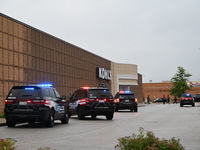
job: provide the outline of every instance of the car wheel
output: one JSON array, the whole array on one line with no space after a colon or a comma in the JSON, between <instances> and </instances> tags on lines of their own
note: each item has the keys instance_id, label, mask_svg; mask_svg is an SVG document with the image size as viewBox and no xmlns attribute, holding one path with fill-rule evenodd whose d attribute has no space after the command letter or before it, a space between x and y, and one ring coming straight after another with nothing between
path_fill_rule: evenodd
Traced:
<instances>
[{"instance_id":1,"label":"car wheel","mask_svg":"<svg viewBox=\"0 0 200 150\"><path fill-rule=\"evenodd\" d=\"M108 113L106 116L107 120L112 120L113 118L113 113Z\"/></svg>"},{"instance_id":2,"label":"car wheel","mask_svg":"<svg viewBox=\"0 0 200 150\"><path fill-rule=\"evenodd\" d=\"M79 108L78 111L78 119L80 120L84 120L85 118L85 117L82 111L81 112L81 108Z\"/></svg>"},{"instance_id":3,"label":"car wheel","mask_svg":"<svg viewBox=\"0 0 200 150\"><path fill-rule=\"evenodd\" d=\"M14 121L6 120L6 123L8 127L15 127L16 123Z\"/></svg>"},{"instance_id":4,"label":"car wheel","mask_svg":"<svg viewBox=\"0 0 200 150\"><path fill-rule=\"evenodd\" d=\"M98 116L94 114L93 114L90 116L94 119Z\"/></svg>"},{"instance_id":5,"label":"car wheel","mask_svg":"<svg viewBox=\"0 0 200 150\"><path fill-rule=\"evenodd\" d=\"M180 104L180 107L183 107L183 104Z\"/></svg>"},{"instance_id":6,"label":"car wheel","mask_svg":"<svg viewBox=\"0 0 200 150\"><path fill-rule=\"evenodd\" d=\"M118 110L119 109L115 108L115 112L118 112Z\"/></svg>"},{"instance_id":7,"label":"car wheel","mask_svg":"<svg viewBox=\"0 0 200 150\"><path fill-rule=\"evenodd\" d=\"M135 107L134 112L138 112L138 108L136 108Z\"/></svg>"},{"instance_id":8,"label":"car wheel","mask_svg":"<svg viewBox=\"0 0 200 150\"><path fill-rule=\"evenodd\" d=\"M133 112L133 109L130 109L130 112Z\"/></svg>"},{"instance_id":9,"label":"car wheel","mask_svg":"<svg viewBox=\"0 0 200 150\"><path fill-rule=\"evenodd\" d=\"M54 125L54 114L53 110L51 110L47 121L45 123L46 126L49 127L53 127Z\"/></svg>"},{"instance_id":10,"label":"car wheel","mask_svg":"<svg viewBox=\"0 0 200 150\"><path fill-rule=\"evenodd\" d=\"M194 104L193 102L192 107L195 107L195 103Z\"/></svg>"},{"instance_id":11,"label":"car wheel","mask_svg":"<svg viewBox=\"0 0 200 150\"><path fill-rule=\"evenodd\" d=\"M68 124L69 120L68 114L66 112L62 120L61 121L62 124Z\"/></svg>"}]
</instances>

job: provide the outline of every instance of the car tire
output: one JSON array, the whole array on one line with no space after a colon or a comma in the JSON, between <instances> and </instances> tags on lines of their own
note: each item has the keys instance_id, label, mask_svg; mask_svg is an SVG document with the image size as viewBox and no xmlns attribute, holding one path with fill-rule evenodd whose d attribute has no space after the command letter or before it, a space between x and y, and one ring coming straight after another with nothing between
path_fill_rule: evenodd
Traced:
<instances>
[{"instance_id":1,"label":"car tire","mask_svg":"<svg viewBox=\"0 0 200 150\"><path fill-rule=\"evenodd\" d=\"M68 124L69 120L69 117L67 113L66 112L62 120L61 121L62 124Z\"/></svg>"},{"instance_id":2,"label":"car tire","mask_svg":"<svg viewBox=\"0 0 200 150\"><path fill-rule=\"evenodd\" d=\"M85 118L85 116L82 111L81 108L78 108L78 119L80 120L84 120Z\"/></svg>"},{"instance_id":3,"label":"car tire","mask_svg":"<svg viewBox=\"0 0 200 150\"><path fill-rule=\"evenodd\" d=\"M130 112L133 112L133 109L130 109Z\"/></svg>"},{"instance_id":4,"label":"car tire","mask_svg":"<svg viewBox=\"0 0 200 150\"><path fill-rule=\"evenodd\" d=\"M180 104L180 107L183 107L183 104Z\"/></svg>"},{"instance_id":5,"label":"car tire","mask_svg":"<svg viewBox=\"0 0 200 150\"><path fill-rule=\"evenodd\" d=\"M54 114L53 110L51 110L47 121L45 123L46 126L49 127L53 127L54 125Z\"/></svg>"},{"instance_id":6,"label":"car tire","mask_svg":"<svg viewBox=\"0 0 200 150\"><path fill-rule=\"evenodd\" d=\"M192 107L195 107L195 103L194 104L193 102Z\"/></svg>"},{"instance_id":7,"label":"car tire","mask_svg":"<svg viewBox=\"0 0 200 150\"><path fill-rule=\"evenodd\" d=\"M91 115L92 119L94 119L98 116L94 114L93 114Z\"/></svg>"},{"instance_id":8,"label":"car tire","mask_svg":"<svg viewBox=\"0 0 200 150\"><path fill-rule=\"evenodd\" d=\"M106 116L107 120L112 120L113 118L113 113L108 113Z\"/></svg>"},{"instance_id":9,"label":"car tire","mask_svg":"<svg viewBox=\"0 0 200 150\"><path fill-rule=\"evenodd\" d=\"M136 108L135 107L134 112L138 112L138 108Z\"/></svg>"},{"instance_id":10,"label":"car tire","mask_svg":"<svg viewBox=\"0 0 200 150\"><path fill-rule=\"evenodd\" d=\"M115 112L118 112L118 110L119 109L115 108Z\"/></svg>"},{"instance_id":11,"label":"car tire","mask_svg":"<svg viewBox=\"0 0 200 150\"><path fill-rule=\"evenodd\" d=\"M6 120L6 123L8 127L15 127L16 123L16 122L8 120Z\"/></svg>"}]
</instances>

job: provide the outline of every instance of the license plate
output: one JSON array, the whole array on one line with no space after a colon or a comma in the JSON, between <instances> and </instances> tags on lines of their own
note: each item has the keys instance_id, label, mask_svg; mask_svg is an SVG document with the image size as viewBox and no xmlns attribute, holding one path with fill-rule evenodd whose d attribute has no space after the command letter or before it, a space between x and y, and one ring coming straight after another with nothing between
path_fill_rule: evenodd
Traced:
<instances>
[{"instance_id":1,"label":"license plate","mask_svg":"<svg viewBox=\"0 0 200 150\"><path fill-rule=\"evenodd\" d=\"M125 102L129 102L129 100L125 100Z\"/></svg>"},{"instance_id":2,"label":"license plate","mask_svg":"<svg viewBox=\"0 0 200 150\"><path fill-rule=\"evenodd\" d=\"M25 101L21 101L20 100L19 105L27 105L27 102Z\"/></svg>"},{"instance_id":3,"label":"license plate","mask_svg":"<svg viewBox=\"0 0 200 150\"><path fill-rule=\"evenodd\" d=\"M104 103L104 100L99 100L100 103Z\"/></svg>"}]
</instances>

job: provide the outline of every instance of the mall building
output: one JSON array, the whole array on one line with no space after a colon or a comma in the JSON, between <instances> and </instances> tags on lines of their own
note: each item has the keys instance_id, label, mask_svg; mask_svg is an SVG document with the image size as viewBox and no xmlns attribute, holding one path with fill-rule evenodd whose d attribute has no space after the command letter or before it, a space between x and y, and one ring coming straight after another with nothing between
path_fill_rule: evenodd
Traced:
<instances>
[{"instance_id":1,"label":"mall building","mask_svg":"<svg viewBox=\"0 0 200 150\"><path fill-rule=\"evenodd\" d=\"M133 91L140 102L142 102L142 76L138 72L137 65L116 63L96 55L90 52L56 37L21 22L10 17L0 13L0 112L3 112L4 105L4 101L11 87L15 85L20 85L42 83L51 83L58 90L60 94L68 96L71 93L80 87L85 86L90 86L95 87L102 86L106 86L112 91L113 95L120 90L129 90Z\"/></svg>"}]
</instances>

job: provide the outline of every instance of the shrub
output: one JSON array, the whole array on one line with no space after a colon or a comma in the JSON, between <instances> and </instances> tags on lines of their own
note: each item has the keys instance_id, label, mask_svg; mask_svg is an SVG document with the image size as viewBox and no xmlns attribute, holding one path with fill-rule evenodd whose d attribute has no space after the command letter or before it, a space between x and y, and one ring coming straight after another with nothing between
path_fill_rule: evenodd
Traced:
<instances>
[{"instance_id":1,"label":"shrub","mask_svg":"<svg viewBox=\"0 0 200 150\"><path fill-rule=\"evenodd\" d=\"M0 112L0 118L5 118L5 117L4 113Z\"/></svg>"},{"instance_id":2,"label":"shrub","mask_svg":"<svg viewBox=\"0 0 200 150\"><path fill-rule=\"evenodd\" d=\"M157 138L159 137L155 137L154 133L150 131L146 131L146 135L144 132L144 129L142 128L139 129L139 133L138 135L134 134L131 136L126 136L118 139L118 145L115 146L115 149L118 150L185 150L183 146L179 143L180 141L180 139L171 138L170 140L162 139Z\"/></svg>"},{"instance_id":3,"label":"shrub","mask_svg":"<svg viewBox=\"0 0 200 150\"><path fill-rule=\"evenodd\" d=\"M6 138L4 139L0 139L0 150L16 150L17 147L15 146L16 140L15 140L11 138Z\"/></svg>"}]
</instances>

